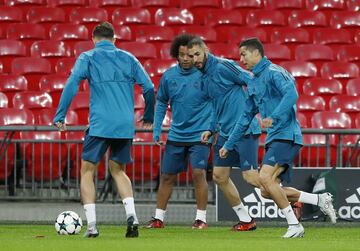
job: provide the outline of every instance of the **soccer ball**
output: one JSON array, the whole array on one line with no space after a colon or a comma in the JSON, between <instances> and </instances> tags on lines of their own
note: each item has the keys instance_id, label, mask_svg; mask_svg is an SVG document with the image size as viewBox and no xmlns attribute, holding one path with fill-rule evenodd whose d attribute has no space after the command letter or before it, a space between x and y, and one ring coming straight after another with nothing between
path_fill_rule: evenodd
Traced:
<instances>
[{"instance_id":1,"label":"soccer ball","mask_svg":"<svg viewBox=\"0 0 360 251\"><path fill-rule=\"evenodd\" d=\"M55 228L58 234L63 235L71 235L78 234L81 230L83 224L81 219L78 214L72 211L65 211L61 213L60 213L57 218L55 222Z\"/></svg>"}]
</instances>

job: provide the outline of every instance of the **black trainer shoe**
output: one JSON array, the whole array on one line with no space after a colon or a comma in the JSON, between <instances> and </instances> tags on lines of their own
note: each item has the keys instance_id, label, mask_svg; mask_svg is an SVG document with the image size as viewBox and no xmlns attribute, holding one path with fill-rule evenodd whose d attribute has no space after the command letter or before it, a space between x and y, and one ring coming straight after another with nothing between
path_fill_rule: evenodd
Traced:
<instances>
[{"instance_id":1,"label":"black trainer shoe","mask_svg":"<svg viewBox=\"0 0 360 251\"><path fill-rule=\"evenodd\" d=\"M139 236L138 229L138 224L134 224L134 218L135 217L131 216L127 219L127 229L125 237L130 238L138 237Z\"/></svg>"}]
</instances>

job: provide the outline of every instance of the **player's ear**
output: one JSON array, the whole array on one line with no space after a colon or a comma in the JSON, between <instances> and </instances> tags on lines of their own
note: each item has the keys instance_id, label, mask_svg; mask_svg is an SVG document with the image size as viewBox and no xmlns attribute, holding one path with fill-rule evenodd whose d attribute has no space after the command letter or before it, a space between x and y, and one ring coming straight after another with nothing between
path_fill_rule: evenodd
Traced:
<instances>
[{"instance_id":1,"label":"player's ear","mask_svg":"<svg viewBox=\"0 0 360 251\"><path fill-rule=\"evenodd\" d=\"M208 55L209 51L209 49L206 45L205 47L205 54Z\"/></svg>"}]
</instances>

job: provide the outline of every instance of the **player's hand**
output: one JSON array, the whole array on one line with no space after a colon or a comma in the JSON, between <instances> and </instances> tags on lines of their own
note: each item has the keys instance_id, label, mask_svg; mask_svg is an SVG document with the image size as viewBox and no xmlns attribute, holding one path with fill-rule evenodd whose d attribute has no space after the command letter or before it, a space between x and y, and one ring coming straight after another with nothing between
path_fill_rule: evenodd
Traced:
<instances>
[{"instance_id":1,"label":"player's hand","mask_svg":"<svg viewBox=\"0 0 360 251\"><path fill-rule=\"evenodd\" d=\"M204 143L208 143L209 140L212 134L210 131L204 131L201 135L201 142Z\"/></svg>"},{"instance_id":2,"label":"player's hand","mask_svg":"<svg viewBox=\"0 0 360 251\"><path fill-rule=\"evenodd\" d=\"M219 154L220 158L227 158L228 154L229 154L228 150L224 149L226 148L222 148L219 150Z\"/></svg>"},{"instance_id":3,"label":"player's hand","mask_svg":"<svg viewBox=\"0 0 360 251\"><path fill-rule=\"evenodd\" d=\"M143 129L151 130L153 126L153 124L151 123L146 123L144 121L142 125Z\"/></svg>"},{"instance_id":4,"label":"player's hand","mask_svg":"<svg viewBox=\"0 0 360 251\"><path fill-rule=\"evenodd\" d=\"M65 123L60 122L56 122L54 125L58 128L59 131L66 131L66 127Z\"/></svg>"},{"instance_id":5,"label":"player's hand","mask_svg":"<svg viewBox=\"0 0 360 251\"><path fill-rule=\"evenodd\" d=\"M161 146L165 143L162 141L158 140L154 142L156 143L155 144L158 146Z\"/></svg>"},{"instance_id":6,"label":"player's hand","mask_svg":"<svg viewBox=\"0 0 360 251\"><path fill-rule=\"evenodd\" d=\"M268 128L272 127L273 120L270 118L266 118L262 120L262 127L264 128Z\"/></svg>"}]
</instances>

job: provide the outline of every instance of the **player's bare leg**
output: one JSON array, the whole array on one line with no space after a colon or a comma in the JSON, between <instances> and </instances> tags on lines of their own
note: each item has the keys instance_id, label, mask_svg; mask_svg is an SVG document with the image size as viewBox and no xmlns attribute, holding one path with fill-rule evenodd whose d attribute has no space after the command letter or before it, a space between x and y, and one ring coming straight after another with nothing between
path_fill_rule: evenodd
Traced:
<instances>
[{"instance_id":1,"label":"player's bare leg","mask_svg":"<svg viewBox=\"0 0 360 251\"><path fill-rule=\"evenodd\" d=\"M206 212L208 197L208 184L206 180L206 171L207 170L194 168L192 171L193 182L195 193L196 200L197 204L197 211L194 224L193 224L192 228L195 229L201 229L206 228L209 226L206 222Z\"/></svg>"}]
</instances>

